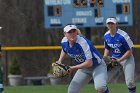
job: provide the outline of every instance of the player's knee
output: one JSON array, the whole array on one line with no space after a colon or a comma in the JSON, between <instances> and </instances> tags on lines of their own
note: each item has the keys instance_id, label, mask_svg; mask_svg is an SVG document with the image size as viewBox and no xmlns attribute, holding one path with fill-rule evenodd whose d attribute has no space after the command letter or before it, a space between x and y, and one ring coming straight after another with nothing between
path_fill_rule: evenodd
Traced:
<instances>
[{"instance_id":1,"label":"player's knee","mask_svg":"<svg viewBox=\"0 0 140 93\"><path fill-rule=\"evenodd\" d=\"M132 81L126 81L126 85L130 88L131 88L135 87L135 83Z\"/></svg>"},{"instance_id":2,"label":"player's knee","mask_svg":"<svg viewBox=\"0 0 140 93\"><path fill-rule=\"evenodd\" d=\"M99 93L107 93L109 92L105 92L108 90L106 86L96 86L95 88L98 92Z\"/></svg>"}]
</instances>

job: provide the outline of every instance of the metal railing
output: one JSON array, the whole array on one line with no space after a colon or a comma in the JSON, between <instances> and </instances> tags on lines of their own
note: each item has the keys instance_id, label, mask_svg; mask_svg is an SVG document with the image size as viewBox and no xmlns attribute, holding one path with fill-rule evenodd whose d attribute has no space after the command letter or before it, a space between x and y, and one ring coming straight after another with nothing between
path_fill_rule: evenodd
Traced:
<instances>
[{"instance_id":1,"label":"metal railing","mask_svg":"<svg viewBox=\"0 0 140 93\"><path fill-rule=\"evenodd\" d=\"M62 48L61 46L12 46L10 47L2 47L1 49L5 51L12 51L25 50L58 50ZM103 49L105 47L102 45L95 45L95 47L99 49ZM140 48L140 45L136 44L135 46L134 44L134 48Z\"/></svg>"}]
</instances>

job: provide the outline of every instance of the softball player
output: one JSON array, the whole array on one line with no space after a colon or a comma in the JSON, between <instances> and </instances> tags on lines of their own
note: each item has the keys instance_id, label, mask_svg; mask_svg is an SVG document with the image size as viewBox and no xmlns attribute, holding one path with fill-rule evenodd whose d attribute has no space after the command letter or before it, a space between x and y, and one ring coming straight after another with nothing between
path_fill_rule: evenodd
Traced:
<instances>
[{"instance_id":1,"label":"softball player","mask_svg":"<svg viewBox=\"0 0 140 93\"><path fill-rule=\"evenodd\" d=\"M104 44L105 48L104 53L104 57L109 55L109 51L111 51L112 57L115 57L119 63L123 66L123 69L125 77L126 84L128 87L129 93L136 93L136 88L134 78L135 69L135 65L134 58L132 52L133 43L129 36L126 32L122 30L117 28L117 20L114 18L108 18L106 21L107 28L110 29L105 33L104 38Z\"/></svg>"},{"instance_id":2,"label":"softball player","mask_svg":"<svg viewBox=\"0 0 140 93\"><path fill-rule=\"evenodd\" d=\"M95 89L99 92L97 93L109 93L107 86L107 70L106 65L102 59L102 58L99 52L88 39L85 38L78 34L79 33L79 29L74 25L67 25L64 29L64 33L65 37L63 38L61 42L62 48L59 60L57 61L60 63L62 62L66 54L70 56L72 58L74 58L76 64L75 66L71 66L69 70L70 72L75 71L77 71L74 76L68 88L68 93L80 93L80 89L85 85L92 79L94 80Z\"/></svg>"}]
</instances>

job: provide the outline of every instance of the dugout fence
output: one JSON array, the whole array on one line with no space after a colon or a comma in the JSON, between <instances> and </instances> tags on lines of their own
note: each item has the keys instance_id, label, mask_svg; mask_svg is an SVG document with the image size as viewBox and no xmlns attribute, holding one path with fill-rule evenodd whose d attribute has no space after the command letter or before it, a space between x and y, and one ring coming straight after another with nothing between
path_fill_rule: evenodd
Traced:
<instances>
[{"instance_id":1,"label":"dugout fence","mask_svg":"<svg viewBox=\"0 0 140 93\"><path fill-rule=\"evenodd\" d=\"M28 51L26 52L30 51L45 50L49 51L48 50L54 51L55 50L60 50L61 48L61 46L10 46L8 47L1 47L1 50L4 52L5 56L4 55L5 63L4 61L5 65L5 68L4 66L5 70L5 74L4 72L6 80L6 84L8 84L8 77L7 79L8 75L8 54L7 56L8 52L13 51ZM105 47L102 45L95 45L95 47L99 49L103 49ZM140 47L140 45L136 44L134 45L134 49L139 49Z\"/></svg>"}]
</instances>

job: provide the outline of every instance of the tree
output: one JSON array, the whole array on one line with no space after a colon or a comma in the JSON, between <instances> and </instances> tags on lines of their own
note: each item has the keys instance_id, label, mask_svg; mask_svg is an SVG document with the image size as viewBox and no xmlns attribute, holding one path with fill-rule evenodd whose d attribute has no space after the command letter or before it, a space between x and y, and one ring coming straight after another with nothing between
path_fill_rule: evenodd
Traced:
<instances>
[{"instance_id":1,"label":"tree","mask_svg":"<svg viewBox=\"0 0 140 93\"><path fill-rule=\"evenodd\" d=\"M18 62L16 57L14 57L11 62L10 66L9 67L9 73L13 75L20 75L21 73L19 62Z\"/></svg>"}]
</instances>

